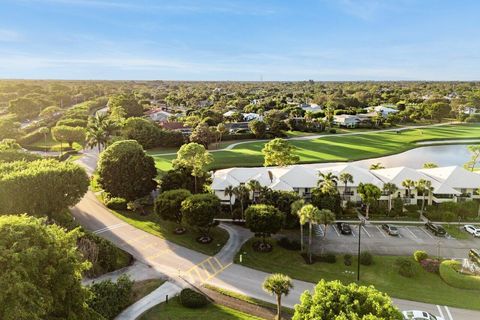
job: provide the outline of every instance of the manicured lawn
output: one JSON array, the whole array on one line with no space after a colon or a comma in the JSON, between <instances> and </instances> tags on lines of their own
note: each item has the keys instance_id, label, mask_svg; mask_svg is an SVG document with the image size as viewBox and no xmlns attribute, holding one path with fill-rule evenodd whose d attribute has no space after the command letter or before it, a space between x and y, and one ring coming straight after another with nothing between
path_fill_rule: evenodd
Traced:
<instances>
[{"instance_id":1,"label":"manicured lawn","mask_svg":"<svg viewBox=\"0 0 480 320\"><path fill-rule=\"evenodd\" d=\"M447 232L449 234L453 237L457 239L471 239L474 237L468 233L463 229L463 225L443 225L443 226Z\"/></svg>"},{"instance_id":2,"label":"manicured lawn","mask_svg":"<svg viewBox=\"0 0 480 320\"><path fill-rule=\"evenodd\" d=\"M373 285L379 290L387 293L393 297L470 309L480 310L478 300L479 291L466 290L449 287L437 274L425 272L419 264L415 264L417 275L413 278L406 278L398 274L398 268L395 264L396 256L375 256L373 266L361 266L361 285ZM256 253L251 247L252 238L242 248L240 252L244 252L242 265L268 272L278 272L286 274L293 278L316 283L321 279L332 280L339 280L345 283L356 281L356 256L354 262L351 266L345 266L343 262L343 256L337 256L337 262L333 264L323 263L316 263L312 265L305 264L303 259L298 252L289 251L276 245L271 253ZM236 263L240 263L237 254Z\"/></svg>"},{"instance_id":3,"label":"manicured lawn","mask_svg":"<svg viewBox=\"0 0 480 320\"><path fill-rule=\"evenodd\" d=\"M192 309L184 307L180 304L178 298L172 298L168 304L163 303L156 306L148 311L139 318L142 320L195 320L199 319L218 320L262 320L260 318L216 304L211 304L205 307L197 309Z\"/></svg>"},{"instance_id":4,"label":"manicured lawn","mask_svg":"<svg viewBox=\"0 0 480 320\"><path fill-rule=\"evenodd\" d=\"M135 282L132 288L132 295L130 304L132 304L136 302L152 292L164 283L166 281L159 279L151 279L147 280Z\"/></svg>"},{"instance_id":5,"label":"manicured lawn","mask_svg":"<svg viewBox=\"0 0 480 320\"><path fill-rule=\"evenodd\" d=\"M193 250L201 252L208 255L213 255L219 251L227 241L229 237L228 232L218 227L212 228L211 235L214 240L209 244L201 244L196 241L196 237L200 235L191 228L187 226L187 232L182 235L175 235L173 232L176 226L176 224L170 221L163 220L157 215L153 213L146 215L142 215L129 211L116 211L110 210L118 217L128 223L142 230Z\"/></svg>"},{"instance_id":6,"label":"manicured lawn","mask_svg":"<svg viewBox=\"0 0 480 320\"><path fill-rule=\"evenodd\" d=\"M474 124L461 124L419 129L405 129L400 133L392 132L367 132L356 135L331 135L317 139L309 140L293 140L289 142L297 148L295 152L300 158L300 163L309 163L357 160L382 156L393 154L417 147L416 142L428 140L479 138L480 134L480 125ZM239 145L230 150L225 151L213 152L214 162L210 165L210 169L215 169L239 166L260 166L264 163L261 151L265 143L263 140ZM159 170L165 171L171 169L171 161L176 155L155 156L156 165Z\"/></svg>"}]
</instances>

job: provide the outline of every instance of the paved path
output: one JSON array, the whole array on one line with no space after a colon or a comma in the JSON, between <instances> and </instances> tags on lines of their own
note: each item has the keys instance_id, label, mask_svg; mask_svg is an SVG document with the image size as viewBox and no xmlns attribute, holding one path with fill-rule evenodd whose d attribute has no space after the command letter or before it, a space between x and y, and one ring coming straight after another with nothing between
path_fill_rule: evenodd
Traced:
<instances>
[{"instance_id":1,"label":"paved path","mask_svg":"<svg viewBox=\"0 0 480 320\"><path fill-rule=\"evenodd\" d=\"M295 137L285 138L285 140L293 140L291 141L300 140L300 141L307 140L311 140L323 138L328 137L337 137L370 134L374 134L384 132L404 131L405 130L426 128L433 127L443 126L455 124L459 124L461 122L449 122L447 123L442 123L427 125L410 126L404 127L386 129L366 131L350 132L346 133L334 134L324 134L314 135ZM209 152L214 152L227 151L231 150L240 145L255 142L267 142L271 139L257 139L255 140L242 141L233 143L221 149L209 150ZM150 153L150 155L154 156L158 156L177 155L176 151L171 153Z\"/></svg>"},{"instance_id":2,"label":"paved path","mask_svg":"<svg viewBox=\"0 0 480 320\"><path fill-rule=\"evenodd\" d=\"M116 281L122 275L128 275L131 280L136 281L142 281L152 279L156 279L164 277L162 273L136 260L132 265L109 273L102 275L99 277L90 279L88 278L83 280L82 283L83 285L87 285L107 280Z\"/></svg>"},{"instance_id":3,"label":"paved path","mask_svg":"<svg viewBox=\"0 0 480 320\"><path fill-rule=\"evenodd\" d=\"M84 226L98 235L111 241L117 246L130 253L139 261L166 275L172 283L179 287L184 287L190 284L199 285L206 283L274 303L274 298L261 290L261 284L268 274L263 272L232 263L234 255L251 234L235 225L225 225L224 227L230 234L229 241L216 256L208 256L181 246L138 229L124 222L112 214L103 204L98 201L93 192L89 191L85 196L72 210L74 217ZM402 309L421 309L440 314L439 308L446 317L446 320L463 320L480 319L480 312L453 308L445 309L445 307L411 301L395 299L395 303ZM284 304L289 307L293 307L297 303L302 292L313 288L313 284L295 279L293 291L284 300ZM145 305L160 303L164 298L164 293L162 289L156 298L147 297ZM93 168L91 160L94 156L86 158L91 169ZM79 162L83 164L83 157Z\"/></svg>"}]
</instances>

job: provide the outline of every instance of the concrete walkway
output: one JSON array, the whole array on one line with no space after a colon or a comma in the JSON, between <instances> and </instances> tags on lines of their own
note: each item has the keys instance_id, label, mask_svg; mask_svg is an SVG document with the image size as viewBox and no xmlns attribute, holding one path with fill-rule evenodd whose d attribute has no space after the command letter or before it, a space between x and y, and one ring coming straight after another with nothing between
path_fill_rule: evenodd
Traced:
<instances>
[{"instance_id":1,"label":"concrete walkway","mask_svg":"<svg viewBox=\"0 0 480 320\"><path fill-rule=\"evenodd\" d=\"M164 275L153 268L139 261L135 261L132 265L109 273L100 276L96 278L90 279L89 278L82 280L82 285L88 285L99 282L107 280L116 281L122 275L128 275L130 279L136 282L145 280L154 279L165 278Z\"/></svg>"},{"instance_id":2,"label":"concrete walkway","mask_svg":"<svg viewBox=\"0 0 480 320\"><path fill-rule=\"evenodd\" d=\"M158 288L123 311L114 319L119 320L132 320L137 318L148 310L161 303L166 301L167 296L170 298L176 296L183 289L179 286L171 282L166 282Z\"/></svg>"}]
</instances>

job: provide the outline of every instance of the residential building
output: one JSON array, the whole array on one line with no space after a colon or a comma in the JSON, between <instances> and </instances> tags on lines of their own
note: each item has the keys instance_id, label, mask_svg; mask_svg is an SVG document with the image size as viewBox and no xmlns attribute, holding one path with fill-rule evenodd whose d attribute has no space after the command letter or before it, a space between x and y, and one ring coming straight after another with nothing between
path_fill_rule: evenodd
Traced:
<instances>
[{"instance_id":1,"label":"residential building","mask_svg":"<svg viewBox=\"0 0 480 320\"><path fill-rule=\"evenodd\" d=\"M173 114L163 110L164 109L158 108L157 109L153 109L146 112L144 113L152 120L159 123L163 122L167 122L168 120Z\"/></svg>"},{"instance_id":2,"label":"residential building","mask_svg":"<svg viewBox=\"0 0 480 320\"><path fill-rule=\"evenodd\" d=\"M334 115L333 118L333 124L339 126L350 128L355 127L361 122L361 119L356 115L351 115L343 114L341 115Z\"/></svg>"}]
</instances>

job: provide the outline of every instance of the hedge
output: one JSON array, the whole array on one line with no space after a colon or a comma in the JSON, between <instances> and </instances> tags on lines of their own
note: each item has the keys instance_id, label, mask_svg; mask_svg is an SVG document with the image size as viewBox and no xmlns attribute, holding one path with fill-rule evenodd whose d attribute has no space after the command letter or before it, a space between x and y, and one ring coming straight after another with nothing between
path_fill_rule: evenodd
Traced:
<instances>
[{"instance_id":1,"label":"hedge","mask_svg":"<svg viewBox=\"0 0 480 320\"><path fill-rule=\"evenodd\" d=\"M127 208L127 200L126 200L123 198L118 197L114 197L109 199L105 202L105 204L109 209L116 210L126 210Z\"/></svg>"},{"instance_id":2,"label":"hedge","mask_svg":"<svg viewBox=\"0 0 480 320\"><path fill-rule=\"evenodd\" d=\"M440 265L439 272L442 279L448 284L453 287L463 289L480 290L480 276L475 276L462 274L458 271L461 267L461 263L457 261L453 260L444 260Z\"/></svg>"},{"instance_id":3,"label":"hedge","mask_svg":"<svg viewBox=\"0 0 480 320\"><path fill-rule=\"evenodd\" d=\"M116 282L108 280L92 284L89 288L93 295L91 299L88 303L91 308L108 320L113 319L130 304L132 295L133 281L126 275L120 276Z\"/></svg>"},{"instance_id":4,"label":"hedge","mask_svg":"<svg viewBox=\"0 0 480 320\"><path fill-rule=\"evenodd\" d=\"M189 308L200 308L206 306L209 302L206 297L202 294L198 292L188 288L186 288L181 291L180 296L180 301L183 306Z\"/></svg>"}]
</instances>

